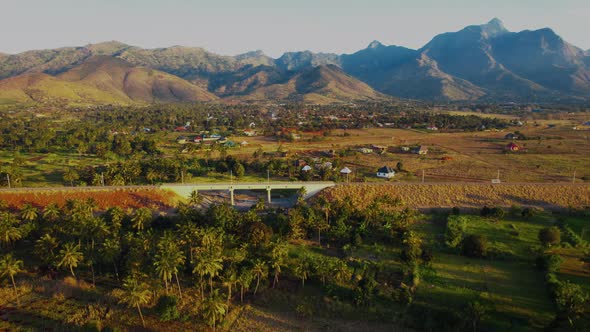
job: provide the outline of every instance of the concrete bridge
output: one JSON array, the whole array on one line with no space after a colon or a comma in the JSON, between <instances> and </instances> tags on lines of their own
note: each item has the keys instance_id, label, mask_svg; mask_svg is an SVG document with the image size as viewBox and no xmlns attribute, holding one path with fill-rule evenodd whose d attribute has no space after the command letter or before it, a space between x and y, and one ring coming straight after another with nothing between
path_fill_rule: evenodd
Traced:
<instances>
[{"instance_id":1,"label":"concrete bridge","mask_svg":"<svg viewBox=\"0 0 590 332\"><path fill-rule=\"evenodd\" d=\"M255 182L251 183L245 182L232 182L228 183L204 183L182 184L164 184L160 185L160 189L170 190L183 197L188 197L194 191L229 191L231 204L234 205L234 190L266 190L268 202L271 203L271 190L276 189L285 189L298 190L303 187L306 191L306 199L315 195L325 188L331 187L337 185L333 182Z\"/></svg>"}]
</instances>

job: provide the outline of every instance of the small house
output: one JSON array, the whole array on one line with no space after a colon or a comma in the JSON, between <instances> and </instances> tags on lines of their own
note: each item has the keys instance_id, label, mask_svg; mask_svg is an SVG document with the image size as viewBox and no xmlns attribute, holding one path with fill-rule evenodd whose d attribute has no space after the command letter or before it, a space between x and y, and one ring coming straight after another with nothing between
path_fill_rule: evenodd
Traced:
<instances>
[{"instance_id":1,"label":"small house","mask_svg":"<svg viewBox=\"0 0 590 332\"><path fill-rule=\"evenodd\" d=\"M428 148L424 146L419 146L413 149L412 148L412 153L420 155L426 155L428 152Z\"/></svg>"},{"instance_id":2,"label":"small house","mask_svg":"<svg viewBox=\"0 0 590 332\"><path fill-rule=\"evenodd\" d=\"M312 169L309 165L305 165L307 166L304 166L301 170L305 172L308 172L312 170Z\"/></svg>"},{"instance_id":3,"label":"small house","mask_svg":"<svg viewBox=\"0 0 590 332\"><path fill-rule=\"evenodd\" d=\"M388 178L386 179L392 178L395 176L395 172L393 168L387 166L383 166L383 167L378 169L376 173L376 176L382 178Z\"/></svg>"},{"instance_id":4,"label":"small house","mask_svg":"<svg viewBox=\"0 0 590 332\"><path fill-rule=\"evenodd\" d=\"M307 165L307 162L305 160L301 159L294 161L294 165L297 167L303 167Z\"/></svg>"},{"instance_id":5,"label":"small house","mask_svg":"<svg viewBox=\"0 0 590 332\"><path fill-rule=\"evenodd\" d=\"M402 152L406 152L404 153L410 152L410 147L406 146L403 146L400 148Z\"/></svg>"},{"instance_id":6,"label":"small house","mask_svg":"<svg viewBox=\"0 0 590 332\"><path fill-rule=\"evenodd\" d=\"M427 129L427 130L432 131L437 131L440 129L434 125L430 125L432 126L428 126Z\"/></svg>"},{"instance_id":7,"label":"small house","mask_svg":"<svg viewBox=\"0 0 590 332\"><path fill-rule=\"evenodd\" d=\"M368 154L373 153L373 149L369 148L362 147L364 148L359 148L358 151L364 154Z\"/></svg>"},{"instance_id":8,"label":"small house","mask_svg":"<svg viewBox=\"0 0 590 332\"><path fill-rule=\"evenodd\" d=\"M521 150L521 147L513 142L512 142L505 146L506 151L515 152L517 152Z\"/></svg>"},{"instance_id":9,"label":"small house","mask_svg":"<svg viewBox=\"0 0 590 332\"><path fill-rule=\"evenodd\" d=\"M247 129L243 131L243 133L245 136L252 137L256 136L256 131L252 129Z\"/></svg>"},{"instance_id":10,"label":"small house","mask_svg":"<svg viewBox=\"0 0 590 332\"><path fill-rule=\"evenodd\" d=\"M513 133L506 134L504 138L510 140L515 140L519 139L519 136Z\"/></svg>"}]
</instances>

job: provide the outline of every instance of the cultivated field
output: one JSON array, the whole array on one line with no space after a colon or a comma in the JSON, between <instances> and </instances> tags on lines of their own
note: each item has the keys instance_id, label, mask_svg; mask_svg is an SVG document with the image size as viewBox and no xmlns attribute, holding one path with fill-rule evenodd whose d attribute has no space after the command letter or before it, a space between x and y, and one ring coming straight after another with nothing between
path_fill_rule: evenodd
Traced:
<instances>
[{"instance_id":1,"label":"cultivated field","mask_svg":"<svg viewBox=\"0 0 590 332\"><path fill-rule=\"evenodd\" d=\"M93 200L97 208L101 210L116 206L123 208L133 208L148 207L152 209L161 211L171 209L176 203L176 195L167 191L156 189L112 189L90 188L75 188L63 189L55 188L57 189L40 190L30 189L4 190L0 191L0 200L6 202L11 209L19 209L26 203L31 203L34 207L43 208L52 203L56 203L61 207L69 200Z\"/></svg>"},{"instance_id":2,"label":"cultivated field","mask_svg":"<svg viewBox=\"0 0 590 332\"><path fill-rule=\"evenodd\" d=\"M469 183L415 184L401 183L399 184L356 184L342 185L326 189L321 194L332 200L350 199L355 206L362 208L374 201L374 199L384 194L399 198L410 207L417 208L449 208L453 207L480 208L485 205L507 207L515 205L551 209L588 206L590 196L590 185L552 184L485 184Z\"/></svg>"}]
</instances>

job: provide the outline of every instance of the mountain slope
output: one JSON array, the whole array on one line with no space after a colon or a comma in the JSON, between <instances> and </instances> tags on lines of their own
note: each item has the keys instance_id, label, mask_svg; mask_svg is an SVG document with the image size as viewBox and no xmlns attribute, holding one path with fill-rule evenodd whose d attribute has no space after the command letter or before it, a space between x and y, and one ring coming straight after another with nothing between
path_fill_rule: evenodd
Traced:
<instances>
[{"instance_id":1,"label":"mountain slope","mask_svg":"<svg viewBox=\"0 0 590 332\"><path fill-rule=\"evenodd\" d=\"M322 65L302 71L284 83L268 85L255 90L249 94L238 98L239 100L246 101L275 100L285 100L314 103L322 103L345 102L361 100L386 100L387 97L377 92L366 84L346 74L338 67L334 65Z\"/></svg>"},{"instance_id":2,"label":"mountain slope","mask_svg":"<svg viewBox=\"0 0 590 332\"><path fill-rule=\"evenodd\" d=\"M298 71L312 67L323 65L341 65L341 61L339 55L328 53L315 53L308 51L301 52L289 52L285 53L274 62L278 67L286 71Z\"/></svg>"},{"instance_id":3,"label":"mountain slope","mask_svg":"<svg viewBox=\"0 0 590 332\"><path fill-rule=\"evenodd\" d=\"M382 73L393 70L399 66L415 59L418 54L417 51L403 47L395 46L385 46L377 41L373 41L368 47L353 54L341 56L342 69L349 74L367 83L378 90L383 91L383 87L388 84L387 79Z\"/></svg>"},{"instance_id":4,"label":"mountain slope","mask_svg":"<svg viewBox=\"0 0 590 332\"><path fill-rule=\"evenodd\" d=\"M381 73L376 79L381 80L380 91L385 93L406 98L417 99L427 99L441 101L450 101L475 100L486 95L485 90L467 81L445 73L439 69L437 63L422 53L419 57L392 69Z\"/></svg>"},{"instance_id":5,"label":"mountain slope","mask_svg":"<svg viewBox=\"0 0 590 332\"><path fill-rule=\"evenodd\" d=\"M444 72L468 81L492 92L500 98L514 98L521 97L534 99L537 95L550 92L546 88L534 82L515 74L494 58L493 49L489 42L493 39L500 39L510 34L498 19L494 19L487 24L476 26L470 26L457 32L441 34L437 36L419 51L426 54L437 63L440 69Z\"/></svg>"},{"instance_id":6,"label":"mountain slope","mask_svg":"<svg viewBox=\"0 0 590 332\"><path fill-rule=\"evenodd\" d=\"M90 58L82 64L54 77L43 73L34 73L26 74L0 81L0 99L3 103L18 102L44 102L59 101L69 103L113 103L128 104L138 102L168 102L191 101L209 101L216 100L216 96L201 88L172 75L146 68L134 67L122 60L104 56Z\"/></svg>"},{"instance_id":7,"label":"mountain slope","mask_svg":"<svg viewBox=\"0 0 590 332\"><path fill-rule=\"evenodd\" d=\"M514 73L520 76L525 77L545 87L555 90L568 93L590 93L590 83L588 79L590 72L585 66L584 52L565 41L549 28L535 31L524 31L493 40L492 44L494 57Z\"/></svg>"},{"instance_id":8,"label":"mountain slope","mask_svg":"<svg viewBox=\"0 0 590 332\"><path fill-rule=\"evenodd\" d=\"M439 34L418 50L395 46L386 46L374 40L367 48L352 54L315 53L308 51L285 53L276 60L259 51L249 52L235 56L216 55L201 48L176 46L167 48L145 49L115 42L50 50L31 51L13 55L0 54L0 79L26 74L28 78L4 83L5 87L11 86L10 95L23 99L27 94L17 94L14 89L15 84L40 92L61 90L56 86L48 90L48 85L56 85L62 80L69 82L62 90L71 92L61 97L80 98L73 84L83 84L86 95L107 94L109 100L128 103L132 102L213 100L218 97L241 99L261 99L265 96L275 99L303 99L310 94L320 100L357 100L361 98L373 99L378 92L400 97L445 101L475 100L492 101L571 101L590 100L590 52L582 50L568 43L550 29L515 32L508 31L498 18L485 24L469 26L458 31ZM49 77L33 75L39 73L49 74L57 79L52 81Z\"/></svg>"}]
</instances>

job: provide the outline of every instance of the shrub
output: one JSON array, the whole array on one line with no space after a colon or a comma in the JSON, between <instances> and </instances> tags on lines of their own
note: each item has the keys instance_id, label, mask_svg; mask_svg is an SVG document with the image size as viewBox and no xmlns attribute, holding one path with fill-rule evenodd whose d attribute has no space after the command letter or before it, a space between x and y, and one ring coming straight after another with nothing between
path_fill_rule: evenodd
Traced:
<instances>
[{"instance_id":1,"label":"shrub","mask_svg":"<svg viewBox=\"0 0 590 332\"><path fill-rule=\"evenodd\" d=\"M547 272L548 273L554 273L558 272L560 267L563 260L559 255L555 255L549 254L551 255L547 255L539 256L536 260L536 266L540 269Z\"/></svg>"},{"instance_id":2,"label":"shrub","mask_svg":"<svg viewBox=\"0 0 590 332\"><path fill-rule=\"evenodd\" d=\"M555 245L560 243L561 239L561 233L558 227L552 226L553 227L548 227L541 230L538 235L539 239L544 246L550 247L551 245Z\"/></svg>"},{"instance_id":3,"label":"shrub","mask_svg":"<svg viewBox=\"0 0 590 332\"><path fill-rule=\"evenodd\" d=\"M467 222L465 217L452 215L454 216L448 216L445 234L445 244L451 248L456 248L460 244L463 239L464 233L466 229Z\"/></svg>"},{"instance_id":4,"label":"shrub","mask_svg":"<svg viewBox=\"0 0 590 332\"><path fill-rule=\"evenodd\" d=\"M532 218L535 214L535 213L534 209L530 208L526 207L528 208L524 208L521 213L521 216L528 219L528 218Z\"/></svg>"},{"instance_id":5,"label":"shrub","mask_svg":"<svg viewBox=\"0 0 590 332\"><path fill-rule=\"evenodd\" d=\"M485 206L481 209L480 214L483 217L488 217L491 213L491 209L489 207Z\"/></svg>"},{"instance_id":6,"label":"shrub","mask_svg":"<svg viewBox=\"0 0 590 332\"><path fill-rule=\"evenodd\" d=\"M168 295L164 295L159 297L157 303L155 307L155 311L159 317L161 321L168 321L178 319L180 315L177 309L177 305L178 301L176 297Z\"/></svg>"},{"instance_id":7,"label":"shrub","mask_svg":"<svg viewBox=\"0 0 590 332\"><path fill-rule=\"evenodd\" d=\"M491 216L496 219L501 219L505 217L505 211L500 207L495 207L490 210L490 212Z\"/></svg>"},{"instance_id":8,"label":"shrub","mask_svg":"<svg viewBox=\"0 0 590 332\"><path fill-rule=\"evenodd\" d=\"M487 255L488 245L487 238L481 235L476 235L472 234L464 238L462 242L462 251L465 256L472 257L484 257Z\"/></svg>"},{"instance_id":9,"label":"shrub","mask_svg":"<svg viewBox=\"0 0 590 332\"><path fill-rule=\"evenodd\" d=\"M570 244L571 246L576 247L580 245L584 242L582 238L577 234L569 227L567 226L560 227L563 234L563 241Z\"/></svg>"}]
</instances>

